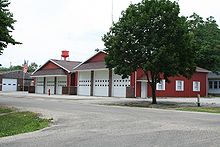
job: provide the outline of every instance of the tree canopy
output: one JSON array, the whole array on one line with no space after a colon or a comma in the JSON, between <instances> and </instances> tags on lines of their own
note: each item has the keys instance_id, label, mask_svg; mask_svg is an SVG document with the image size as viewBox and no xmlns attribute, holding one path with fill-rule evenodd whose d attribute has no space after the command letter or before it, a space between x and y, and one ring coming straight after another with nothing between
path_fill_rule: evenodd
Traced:
<instances>
[{"instance_id":1,"label":"tree canopy","mask_svg":"<svg viewBox=\"0 0 220 147\"><path fill-rule=\"evenodd\" d=\"M200 67L213 71L220 71L220 30L214 18L211 16L205 20L201 17L195 13L189 17L188 20L190 31L194 34L193 45L194 50L196 50L196 64Z\"/></svg>"},{"instance_id":2,"label":"tree canopy","mask_svg":"<svg viewBox=\"0 0 220 147\"><path fill-rule=\"evenodd\" d=\"M161 79L165 79L167 81L170 76L182 75L189 78L195 70L194 57L194 51L191 46L192 37L192 33L189 32L189 26L185 17L179 17L180 9L178 3L165 0L144 0L137 4L131 4L126 10L122 12L122 15L118 22L114 23L109 32L102 37L106 48L105 51L109 54L106 58L106 63L108 68L114 68L115 73L122 75L126 77L139 68L143 70L152 89L152 103L156 103L156 85Z\"/></svg>"},{"instance_id":3,"label":"tree canopy","mask_svg":"<svg viewBox=\"0 0 220 147\"><path fill-rule=\"evenodd\" d=\"M10 9L7 9L10 3L8 0L0 0L0 55L2 54L4 49L7 48L8 44L13 44L11 45L19 44L21 43L17 42L13 39L11 34L10 34L14 29L13 25L16 21L13 18L13 14L8 10Z\"/></svg>"}]
</instances>

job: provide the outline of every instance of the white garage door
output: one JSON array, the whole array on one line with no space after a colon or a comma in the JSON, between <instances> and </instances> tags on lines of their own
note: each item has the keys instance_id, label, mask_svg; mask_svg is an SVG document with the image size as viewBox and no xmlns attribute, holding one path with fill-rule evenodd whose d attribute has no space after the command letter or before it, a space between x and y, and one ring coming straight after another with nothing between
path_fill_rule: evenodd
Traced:
<instances>
[{"instance_id":1,"label":"white garage door","mask_svg":"<svg viewBox=\"0 0 220 147\"><path fill-rule=\"evenodd\" d=\"M61 95L62 93L62 87L66 87L67 85L67 77L65 76L63 77L57 77L57 84L56 82L57 89L56 87L57 91L57 94Z\"/></svg>"},{"instance_id":2,"label":"white garage door","mask_svg":"<svg viewBox=\"0 0 220 147\"><path fill-rule=\"evenodd\" d=\"M89 71L85 71L87 72L79 72L78 75L78 85L77 89L78 89L77 91L78 95L84 95L88 96L90 95L90 91L91 77L91 72Z\"/></svg>"},{"instance_id":3,"label":"white garage door","mask_svg":"<svg viewBox=\"0 0 220 147\"><path fill-rule=\"evenodd\" d=\"M35 93L39 94L43 94L44 93L43 89L44 91L44 78L42 77L37 77L36 80L36 88Z\"/></svg>"},{"instance_id":4,"label":"white garage door","mask_svg":"<svg viewBox=\"0 0 220 147\"><path fill-rule=\"evenodd\" d=\"M17 79L2 79L2 91L17 91Z\"/></svg>"},{"instance_id":5,"label":"white garage door","mask_svg":"<svg viewBox=\"0 0 220 147\"><path fill-rule=\"evenodd\" d=\"M94 74L94 96L108 96L109 82L109 72L108 70L105 70L101 71L95 71Z\"/></svg>"},{"instance_id":6,"label":"white garage door","mask_svg":"<svg viewBox=\"0 0 220 147\"><path fill-rule=\"evenodd\" d=\"M126 97L126 87L130 87L130 77L125 79L122 79L122 76L116 74L115 75L113 70L112 79L112 96L115 97Z\"/></svg>"},{"instance_id":7,"label":"white garage door","mask_svg":"<svg viewBox=\"0 0 220 147\"><path fill-rule=\"evenodd\" d=\"M53 77L47 77L46 80L46 92L48 95L48 91L50 88L50 94L54 94L55 84L55 78Z\"/></svg>"}]
</instances>

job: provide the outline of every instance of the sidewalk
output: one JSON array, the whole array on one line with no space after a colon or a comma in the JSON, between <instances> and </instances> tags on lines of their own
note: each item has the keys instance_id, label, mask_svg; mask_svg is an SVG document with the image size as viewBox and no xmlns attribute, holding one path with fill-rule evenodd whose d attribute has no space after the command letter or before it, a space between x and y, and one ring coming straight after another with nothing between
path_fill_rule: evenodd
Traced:
<instances>
[{"instance_id":1,"label":"sidewalk","mask_svg":"<svg viewBox=\"0 0 220 147\"><path fill-rule=\"evenodd\" d=\"M70 100L78 100L91 101L91 100L99 102L113 102L132 101L151 101L151 98L145 98L147 99L139 98L125 98L107 97L103 97L89 96L85 96L67 95L50 95L50 96L46 94L36 94L25 92L0 92L0 96L10 96L18 98L29 98L27 97L34 98L38 98L51 99ZM162 98L158 97L157 100L159 102L169 102L186 103L197 103L197 98L168 98ZM201 105L209 105L220 106L220 98L216 98L212 97L214 98L200 98L200 101Z\"/></svg>"}]
</instances>

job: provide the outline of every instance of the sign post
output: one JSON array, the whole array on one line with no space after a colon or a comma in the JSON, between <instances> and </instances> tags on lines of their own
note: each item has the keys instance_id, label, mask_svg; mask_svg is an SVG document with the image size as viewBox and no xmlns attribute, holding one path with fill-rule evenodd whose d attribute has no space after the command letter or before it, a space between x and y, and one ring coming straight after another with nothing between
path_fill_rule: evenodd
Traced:
<instances>
[{"instance_id":1,"label":"sign post","mask_svg":"<svg viewBox=\"0 0 220 147\"><path fill-rule=\"evenodd\" d=\"M200 94L198 94L197 97L197 106L200 107Z\"/></svg>"}]
</instances>

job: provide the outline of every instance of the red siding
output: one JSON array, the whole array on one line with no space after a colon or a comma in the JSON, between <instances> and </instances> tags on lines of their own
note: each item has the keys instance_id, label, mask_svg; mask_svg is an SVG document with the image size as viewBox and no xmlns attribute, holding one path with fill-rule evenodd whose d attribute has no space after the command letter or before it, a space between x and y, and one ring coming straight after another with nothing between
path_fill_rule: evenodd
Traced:
<instances>
[{"instance_id":1,"label":"red siding","mask_svg":"<svg viewBox=\"0 0 220 147\"><path fill-rule=\"evenodd\" d=\"M130 81L130 86L131 88L135 88L135 72L131 74Z\"/></svg>"},{"instance_id":2,"label":"red siding","mask_svg":"<svg viewBox=\"0 0 220 147\"><path fill-rule=\"evenodd\" d=\"M170 82L171 83L166 83L164 91L158 90L156 92L156 96L159 97L196 97L198 93L199 94L202 96L206 96L207 92L207 73L194 73L191 79L189 79L182 77L173 77L169 78ZM184 91L176 91L176 80L180 80L184 81ZM200 92L194 92L193 89L193 81L199 81L200 83ZM148 85L148 96L152 96L151 88L149 84Z\"/></svg>"},{"instance_id":3,"label":"red siding","mask_svg":"<svg viewBox=\"0 0 220 147\"><path fill-rule=\"evenodd\" d=\"M41 69L54 69L61 68L55 64L51 62L48 62L48 63L44 65Z\"/></svg>"},{"instance_id":4,"label":"red siding","mask_svg":"<svg viewBox=\"0 0 220 147\"><path fill-rule=\"evenodd\" d=\"M137 71L137 79L139 79L143 77L144 75L144 74L143 70L139 68Z\"/></svg>"},{"instance_id":5,"label":"red siding","mask_svg":"<svg viewBox=\"0 0 220 147\"><path fill-rule=\"evenodd\" d=\"M137 82L136 85L136 97L141 97L141 82Z\"/></svg>"},{"instance_id":6,"label":"red siding","mask_svg":"<svg viewBox=\"0 0 220 147\"><path fill-rule=\"evenodd\" d=\"M67 87L71 86L71 74L69 74L71 73L67 74Z\"/></svg>"},{"instance_id":7,"label":"red siding","mask_svg":"<svg viewBox=\"0 0 220 147\"><path fill-rule=\"evenodd\" d=\"M78 85L77 80L78 82L78 72L75 72L74 81L74 86L77 86Z\"/></svg>"},{"instance_id":8,"label":"red siding","mask_svg":"<svg viewBox=\"0 0 220 147\"><path fill-rule=\"evenodd\" d=\"M171 77L169 78L170 82L165 84L165 91L159 90L156 91L156 96L159 97L195 97L199 94L202 96L206 96L207 94L207 78L208 74L207 73L203 73L197 72L192 75L191 79L187 79L187 78L181 76L179 77ZM138 69L137 72L137 80L140 80L140 81L135 82L137 83L136 88L136 97L140 97L141 96L141 79L142 80L147 81L146 77L142 69ZM179 80L184 81L184 91L176 91L176 80ZM193 89L193 81L197 81L200 82L200 92L194 92ZM148 83L147 88L147 96L152 96L152 93L150 85Z\"/></svg>"},{"instance_id":9,"label":"red siding","mask_svg":"<svg viewBox=\"0 0 220 147\"><path fill-rule=\"evenodd\" d=\"M100 62L105 61L106 53L102 52L101 52L97 54L91 58L87 61L86 62L86 63L91 62Z\"/></svg>"}]
</instances>

